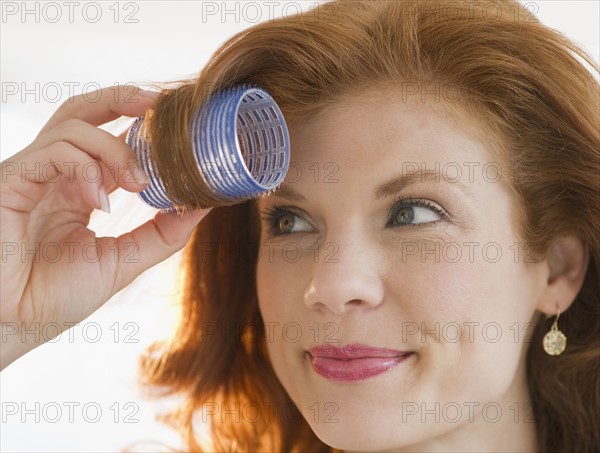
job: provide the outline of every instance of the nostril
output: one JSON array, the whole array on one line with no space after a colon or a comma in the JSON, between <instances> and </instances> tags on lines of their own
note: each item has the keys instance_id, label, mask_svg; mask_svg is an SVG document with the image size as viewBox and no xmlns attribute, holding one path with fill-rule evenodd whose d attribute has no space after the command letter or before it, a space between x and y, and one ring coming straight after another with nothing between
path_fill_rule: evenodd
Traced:
<instances>
[{"instance_id":1,"label":"nostril","mask_svg":"<svg viewBox=\"0 0 600 453\"><path fill-rule=\"evenodd\" d=\"M362 263L351 263L343 261L349 265L342 268L337 266L331 267L323 266L314 272L304 292L304 303L307 308L319 311L325 310L338 314L343 314L350 311L358 311L379 306L383 300L385 291L382 276L376 266L369 266Z\"/></svg>"}]
</instances>

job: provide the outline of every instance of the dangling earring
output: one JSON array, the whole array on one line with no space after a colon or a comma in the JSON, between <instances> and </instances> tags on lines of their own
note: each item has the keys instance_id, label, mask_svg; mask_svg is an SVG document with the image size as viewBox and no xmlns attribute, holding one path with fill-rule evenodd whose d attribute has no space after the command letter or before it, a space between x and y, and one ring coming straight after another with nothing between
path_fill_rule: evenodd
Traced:
<instances>
[{"instance_id":1,"label":"dangling earring","mask_svg":"<svg viewBox=\"0 0 600 453\"><path fill-rule=\"evenodd\" d=\"M566 346L566 337L558 328L557 323L560 315L560 311L557 302L557 310L558 312L556 318L553 323L549 332L544 336L543 341L543 346L545 351L550 355L559 355L565 350Z\"/></svg>"}]
</instances>

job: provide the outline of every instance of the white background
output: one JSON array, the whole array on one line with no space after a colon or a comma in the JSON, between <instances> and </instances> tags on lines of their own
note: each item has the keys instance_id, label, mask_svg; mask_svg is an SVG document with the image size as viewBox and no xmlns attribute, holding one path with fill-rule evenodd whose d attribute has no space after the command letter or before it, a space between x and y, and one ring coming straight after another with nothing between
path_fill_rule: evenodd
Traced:
<instances>
[{"instance_id":1,"label":"white background","mask_svg":"<svg viewBox=\"0 0 600 453\"><path fill-rule=\"evenodd\" d=\"M113 2L45 2L2 2L1 43L1 74L2 92L0 150L2 161L30 143L53 112L72 94L93 91L96 87L132 83L142 87L153 81L169 81L197 74L221 43L235 33L255 23L315 6L318 1L282 2L226 2L226 9L232 11L222 18L223 2L158 1ZM143 397L136 385L137 357L152 341L167 336L174 327L177 275L180 253L171 258L149 270L90 317L52 343L48 343L23 357L0 374L0 400L2 404L2 418L0 426L0 450L25 452L72 451L118 451L135 442L161 441L179 447L178 437L154 419L155 414L175 407L177 399L153 402ZM599 61L599 1L528 1L542 22L561 31L585 47ZM119 190L111 195L111 215L95 211L90 225L99 235L117 235L130 230L152 216L155 212L132 194ZM116 120L104 128L114 133L123 131L132 120ZM144 444L149 451L157 451L157 444ZM218 14L208 15L216 7ZM24 8L32 12L22 16Z\"/></svg>"}]
</instances>

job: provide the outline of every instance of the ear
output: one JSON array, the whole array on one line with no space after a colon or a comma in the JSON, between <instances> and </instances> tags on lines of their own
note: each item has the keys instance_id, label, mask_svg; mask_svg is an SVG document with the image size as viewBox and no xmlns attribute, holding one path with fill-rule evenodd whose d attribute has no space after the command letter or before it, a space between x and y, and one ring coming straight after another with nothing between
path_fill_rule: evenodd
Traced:
<instances>
[{"instance_id":1,"label":"ear","mask_svg":"<svg viewBox=\"0 0 600 453\"><path fill-rule=\"evenodd\" d=\"M548 272L547 281L540 294L536 308L548 316L555 316L558 308L561 313L567 310L575 299L582 286L589 262L589 247L585 242L575 236L559 237L554 241L543 264L547 266Z\"/></svg>"}]
</instances>

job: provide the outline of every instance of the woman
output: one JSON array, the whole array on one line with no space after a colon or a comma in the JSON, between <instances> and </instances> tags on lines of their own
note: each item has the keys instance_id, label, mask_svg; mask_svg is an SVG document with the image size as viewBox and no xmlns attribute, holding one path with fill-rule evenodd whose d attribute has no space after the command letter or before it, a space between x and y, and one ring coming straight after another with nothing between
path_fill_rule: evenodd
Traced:
<instances>
[{"instance_id":1,"label":"woman","mask_svg":"<svg viewBox=\"0 0 600 453\"><path fill-rule=\"evenodd\" d=\"M234 206L217 208L197 226L208 210L189 211L181 217L166 213L117 240L119 250L134 241L140 253L139 263L70 263L53 267L28 255L8 254L2 277L2 321L29 324L83 319L145 269L180 249L192 234L185 256L186 284L179 327L172 342L152 348L142 362L147 384L189 396L175 419L191 451L447 451L595 451L600 443L598 260L600 256L598 85L578 57L598 72L598 65L579 47L535 21L523 7L508 0L493 3L341 1L322 5L304 14L257 25L226 41L199 77L154 97L135 93L135 103L108 101L91 105L79 98L62 106L31 145L2 166L7 176L2 188L3 241L21 244L95 240L102 250L115 249L115 239L97 239L85 228L92 207L108 209L103 187L140 191L145 185L128 146L94 127L120 115L147 115L160 173L169 175L168 194L190 207L199 207L188 187L194 171L172 164L174 155L189 156L186 121L211 92L248 82L267 89L281 108L289 126L293 165L282 187L272 195ZM69 160L102 167L105 185L88 183L82 178L51 184ZM193 423L196 416L211 421L212 443L204 448L195 437ZM37 345L13 341L2 350L2 367ZM22 171L23 163L52 163L57 172L38 180ZM131 178L122 171L112 175L108 168L131 168Z\"/></svg>"}]
</instances>

